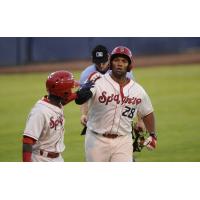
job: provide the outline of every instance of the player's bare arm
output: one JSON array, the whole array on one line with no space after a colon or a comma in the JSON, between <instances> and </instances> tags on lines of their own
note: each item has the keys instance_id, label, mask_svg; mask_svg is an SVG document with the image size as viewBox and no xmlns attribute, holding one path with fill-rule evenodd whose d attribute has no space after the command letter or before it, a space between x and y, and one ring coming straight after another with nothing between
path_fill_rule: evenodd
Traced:
<instances>
[{"instance_id":1,"label":"player's bare arm","mask_svg":"<svg viewBox=\"0 0 200 200\"><path fill-rule=\"evenodd\" d=\"M153 112L143 117L143 120L146 128L149 133L153 133L154 132L155 134L155 120L154 113Z\"/></svg>"},{"instance_id":2,"label":"player's bare arm","mask_svg":"<svg viewBox=\"0 0 200 200\"><path fill-rule=\"evenodd\" d=\"M81 118L80 121L81 119L81 124L84 126L86 126L87 120L88 107L88 103L87 102L81 105Z\"/></svg>"},{"instance_id":3,"label":"player's bare arm","mask_svg":"<svg viewBox=\"0 0 200 200\"><path fill-rule=\"evenodd\" d=\"M156 148L157 138L155 130L155 119L154 114L153 112L143 117L143 120L146 128L149 134L149 137L145 140L144 145L145 146L146 146L148 150L152 150Z\"/></svg>"}]
</instances>

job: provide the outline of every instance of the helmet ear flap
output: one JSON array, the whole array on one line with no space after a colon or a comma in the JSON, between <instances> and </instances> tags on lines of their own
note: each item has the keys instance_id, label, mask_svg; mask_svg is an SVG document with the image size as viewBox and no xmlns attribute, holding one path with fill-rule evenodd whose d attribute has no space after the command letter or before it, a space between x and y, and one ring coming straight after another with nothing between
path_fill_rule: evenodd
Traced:
<instances>
[{"instance_id":1,"label":"helmet ear flap","mask_svg":"<svg viewBox=\"0 0 200 200\"><path fill-rule=\"evenodd\" d=\"M128 72L130 72L133 68L134 67L133 58L132 61L129 65L127 71Z\"/></svg>"}]
</instances>

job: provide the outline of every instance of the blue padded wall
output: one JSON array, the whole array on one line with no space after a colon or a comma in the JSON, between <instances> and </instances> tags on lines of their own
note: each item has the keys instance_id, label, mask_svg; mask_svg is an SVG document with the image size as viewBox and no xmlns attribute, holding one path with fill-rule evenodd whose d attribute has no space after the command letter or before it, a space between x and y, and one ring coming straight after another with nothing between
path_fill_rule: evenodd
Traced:
<instances>
[{"instance_id":1,"label":"blue padded wall","mask_svg":"<svg viewBox=\"0 0 200 200\"><path fill-rule=\"evenodd\" d=\"M0 40L0 66L11 65L17 65L24 64L32 62L44 62L64 60L68 60L87 59L91 58L91 51L97 44L101 44L106 46L110 52L115 46L122 45L129 47L132 51L135 56L142 55L155 55L165 54L180 53L189 51L194 50L200 50L200 38L198 37L194 38L190 37L185 38L183 37L130 37L41 37L27 38L18 37L16 38L12 37L8 38L2 37Z\"/></svg>"}]
</instances>

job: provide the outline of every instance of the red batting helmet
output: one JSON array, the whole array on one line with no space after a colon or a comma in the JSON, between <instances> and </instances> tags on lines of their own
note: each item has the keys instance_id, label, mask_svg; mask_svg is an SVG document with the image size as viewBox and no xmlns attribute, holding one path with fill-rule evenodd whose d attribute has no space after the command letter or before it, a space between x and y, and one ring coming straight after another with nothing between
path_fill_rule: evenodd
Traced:
<instances>
[{"instance_id":1,"label":"red batting helmet","mask_svg":"<svg viewBox=\"0 0 200 200\"><path fill-rule=\"evenodd\" d=\"M127 70L128 72L132 69L133 65L133 58L131 50L128 48L123 46L119 46L115 48L114 48L111 54L110 60L110 64L111 63L113 59L119 56L125 57L128 61L129 63L128 69Z\"/></svg>"},{"instance_id":2,"label":"red batting helmet","mask_svg":"<svg viewBox=\"0 0 200 200\"><path fill-rule=\"evenodd\" d=\"M49 94L51 94L62 98L67 96L65 95L71 93L72 93L72 88L76 87L80 84L75 80L74 81L73 75L72 73L62 70L64 71L58 71L51 73L48 77L46 81L46 88Z\"/></svg>"}]
</instances>

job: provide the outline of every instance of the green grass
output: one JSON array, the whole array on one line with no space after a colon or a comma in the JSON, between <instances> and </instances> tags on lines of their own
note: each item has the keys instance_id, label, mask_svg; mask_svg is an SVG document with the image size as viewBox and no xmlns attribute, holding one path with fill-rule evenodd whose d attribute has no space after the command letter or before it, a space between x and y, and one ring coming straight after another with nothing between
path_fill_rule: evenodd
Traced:
<instances>
[{"instance_id":1,"label":"green grass","mask_svg":"<svg viewBox=\"0 0 200 200\"><path fill-rule=\"evenodd\" d=\"M158 148L154 151L150 152L144 149L141 153L136 153L136 161L200 161L200 119L199 115L200 99L200 65L189 65L181 66L169 67L168 66L147 68L137 68L134 70L136 79L145 89L151 98L155 110L156 120L156 124L158 135ZM44 83L48 74L42 73L40 74L28 74L6 75L0 75L1 95L0 102L0 161L21 161L21 139L27 116L34 103L46 93ZM80 136L81 127L80 122L80 111L79 107L73 103L69 103L65 108L66 125L65 126L66 131L65 138L66 149L63 155L65 161L84 161L84 137ZM79 73L75 72L74 75L78 80Z\"/></svg>"}]
</instances>

